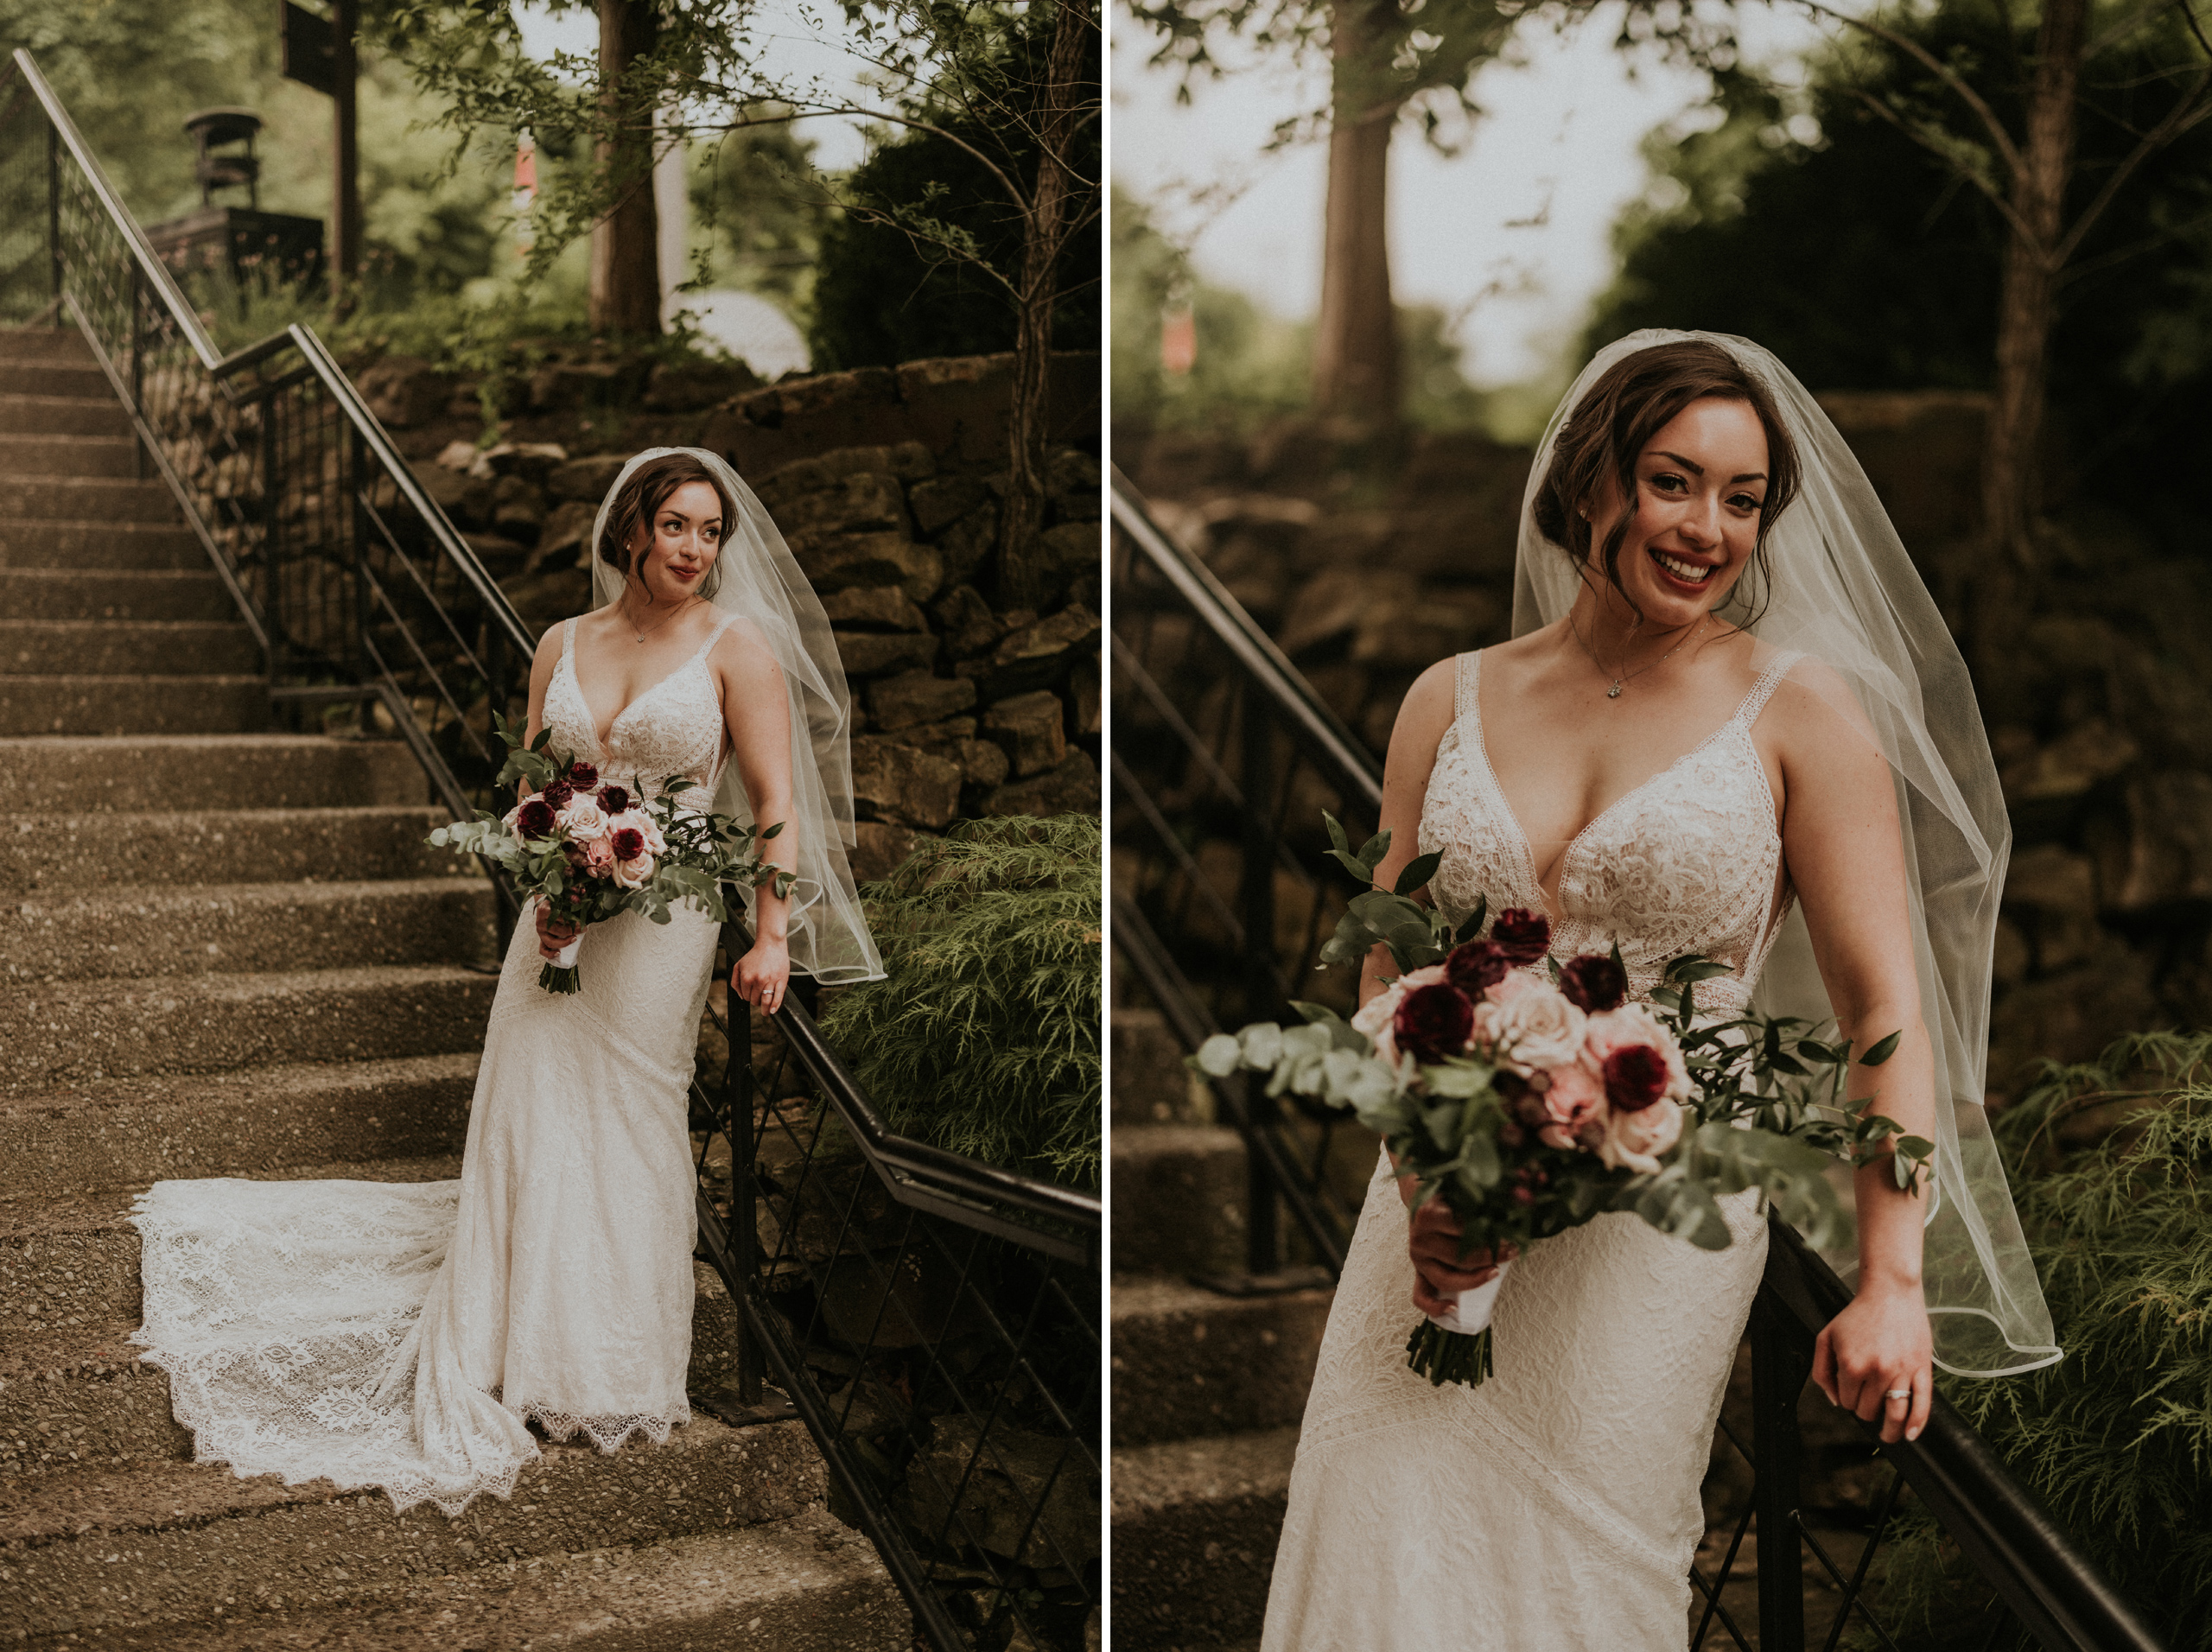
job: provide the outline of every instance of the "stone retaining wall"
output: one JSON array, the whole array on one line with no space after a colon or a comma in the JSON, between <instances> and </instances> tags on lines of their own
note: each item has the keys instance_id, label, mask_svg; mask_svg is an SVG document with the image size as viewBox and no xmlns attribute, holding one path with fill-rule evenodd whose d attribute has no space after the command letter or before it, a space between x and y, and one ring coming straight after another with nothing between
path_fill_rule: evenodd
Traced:
<instances>
[{"instance_id":1,"label":"stone retaining wall","mask_svg":"<svg viewBox=\"0 0 2212 1652\"><path fill-rule=\"evenodd\" d=\"M357 375L365 397L530 625L540 629L591 606L587 542L598 505L627 457L648 446L700 445L726 455L768 507L829 612L855 697L854 777L861 836L855 874L879 877L903 859L915 838L964 816L1099 810L1101 565L1098 357L1071 353L1054 360L1046 543L1056 575L1043 611L1008 608L1000 599L995 543L1005 475L1011 355L956 358L789 380L760 388L742 365L676 367L582 359L544 364L529 378L527 406L503 423L497 445L479 446L482 422L475 385L400 358L373 363Z\"/></svg>"}]
</instances>

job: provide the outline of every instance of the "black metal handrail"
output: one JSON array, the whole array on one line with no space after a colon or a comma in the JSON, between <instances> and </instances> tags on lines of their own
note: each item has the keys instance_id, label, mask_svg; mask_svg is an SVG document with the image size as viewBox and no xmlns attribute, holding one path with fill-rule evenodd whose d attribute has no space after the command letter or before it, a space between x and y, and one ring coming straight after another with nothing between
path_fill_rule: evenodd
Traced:
<instances>
[{"instance_id":1,"label":"black metal handrail","mask_svg":"<svg viewBox=\"0 0 2212 1652\"><path fill-rule=\"evenodd\" d=\"M1117 812L1117 866L1159 867L1141 891L1115 890L1116 944L1184 1046L1194 1050L1217 1021L1177 963L1173 922L1205 902L1176 897L1197 871L1203 835L1241 838L1244 869L1283 862L1284 807L1313 780L1371 821L1381 805L1381 767L1204 563L1163 529L1140 491L1116 468L1110 478L1116 533L1116 703L1170 732L1173 760L1156 749L1112 771L1132 807ZM1852 1299L1850 1290L1786 1225L1772 1221L1767 1261L1748 1330L1753 1377L1753 1440L1729 1438L1753 1466L1754 1490L1719 1573L1691 1579L1706 1604L1693 1643L1714 1626L1749 1645L1720 1598L1745 1534L1755 1523L1765 1541L1758 1571L1760 1652L1798 1652L1807 1642L1800 1555L1808 1552L1842 1596L1827 1644L1836 1645L1853 1611L1891 1644L1863 1593L1871 1559L1904 1487L1921 1499L2022 1630L2050 1652L2154 1652L2160 1643L2092 1562L1940 1395L1920 1440L1877 1447L1894 1471L1865 1548L1847 1574L1805 1520L1799 1497L1803 1446L1796 1414L1819 1331ZM1242 1132L1269 1194L1288 1204L1323 1265L1339 1271L1343 1249L1331 1241L1356 1220L1355 1194L1284 1154L1276 1121L1221 1093L1223 1116ZM1311 930L1302 954L1241 972L1212 985L1249 1018L1290 1018L1281 987L1313 966L1318 939ZM1235 932L1247 950L1273 951L1271 899L1244 875ZM1179 708L1202 701L1216 708L1217 742L1236 748L1224 761ZM1171 607L1176 627L1163 637L1157 620ZM1211 645L1202 655L1190 638L1192 626Z\"/></svg>"},{"instance_id":2,"label":"black metal handrail","mask_svg":"<svg viewBox=\"0 0 2212 1652\"><path fill-rule=\"evenodd\" d=\"M794 998L772 1016L781 1053L756 1110L748 1012L735 1003L721 1104L693 1086L701 1139L700 1247L729 1291L739 1420L799 1416L827 1459L850 1516L867 1532L938 1652L965 1652L968 1630L1019 1620L1039 1645L1073 1645L1096 1598L1097 1554L1085 1552L1065 1490L1099 1480L1098 1296L1103 1208L1098 1200L891 1131ZM422 484L322 340L300 325L223 357L26 51L0 68L0 164L12 117L29 97L45 117L48 315L75 322L128 413L141 451L172 492L265 656L272 699L302 706L347 699L378 707L456 818L490 804L504 752L493 718L523 716L536 638ZM826 1384L810 1361L823 1358L912 1379L899 1424L912 1458L875 1471L852 1416L859 1381ZM900 1272L962 1254L943 1333L890 1345ZM824 1150L830 1122L866 1172L837 1185L847 1204L824 1262L792 1242L808 1225L789 1218L842 1173ZM865 1336L836 1314L792 1301L793 1281L811 1268L832 1288L855 1270L880 1303ZM852 1239L871 1186L904 1217L888 1257ZM814 1101L804 1151L772 1151L798 1135L782 1114L786 1071ZM731 1146L728 1198L718 1208L706 1172L717 1134ZM1060 1455L1027 1503L994 1488L1025 1484L1043 1440ZM511 886L490 867L501 898L503 946L517 911ZM771 1367L791 1408L766 1406L762 1375ZM734 924L723 942L734 959L751 941ZM987 1608L974 1603L979 1574L997 1592ZM760 1244L760 1223L779 1220L778 1244Z\"/></svg>"}]
</instances>

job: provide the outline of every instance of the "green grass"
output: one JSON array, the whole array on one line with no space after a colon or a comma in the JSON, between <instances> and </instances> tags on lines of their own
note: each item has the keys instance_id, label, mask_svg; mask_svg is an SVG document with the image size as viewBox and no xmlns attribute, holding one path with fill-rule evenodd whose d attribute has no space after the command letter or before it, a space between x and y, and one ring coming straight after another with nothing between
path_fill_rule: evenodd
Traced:
<instances>
[{"instance_id":1,"label":"green grass","mask_svg":"<svg viewBox=\"0 0 2212 1652\"><path fill-rule=\"evenodd\" d=\"M1049 820L999 819L959 823L944 839L925 841L890 879L865 891L887 978L845 992L826 1013L823 1026L894 1130L966 1156L1088 1190L1101 1181L1103 944L1100 823L1095 816L1068 815Z\"/></svg>"}]
</instances>

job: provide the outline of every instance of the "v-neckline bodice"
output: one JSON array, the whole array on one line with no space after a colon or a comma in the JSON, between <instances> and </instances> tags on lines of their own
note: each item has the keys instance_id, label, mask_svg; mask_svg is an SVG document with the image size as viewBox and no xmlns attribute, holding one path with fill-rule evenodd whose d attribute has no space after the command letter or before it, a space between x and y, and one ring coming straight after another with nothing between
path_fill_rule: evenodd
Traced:
<instances>
[{"instance_id":1,"label":"v-neckline bodice","mask_svg":"<svg viewBox=\"0 0 2212 1652\"><path fill-rule=\"evenodd\" d=\"M1472 749L1482 778L1495 797L1499 812L1512 829L1529 890L1546 914L1557 923L1563 917L1559 892L1564 886L1571 859L1592 833L1621 809L1739 728L1748 731L1745 712L1763 709L1774 685L1800 656L1785 653L1772 662L1725 721L1703 739L1605 804L1567 841L1556 861L1554 880L1548 891L1537 867L1532 840L1497 775L1488 752L1481 700L1481 651L1475 651L1470 664L1469 704L1465 720L1471 724ZM1765 778L1764 763L1758 764L1762 778ZM1766 788L1771 804L1771 782Z\"/></svg>"},{"instance_id":2,"label":"v-neckline bodice","mask_svg":"<svg viewBox=\"0 0 2212 1652\"><path fill-rule=\"evenodd\" d=\"M691 657L632 697L601 731L595 711L582 687L574 661L577 619L567 620L561 665L568 672L569 683L590 729L595 755L604 761L620 725L653 696L703 662L728 626L728 616L720 617L711 634Z\"/></svg>"}]
</instances>

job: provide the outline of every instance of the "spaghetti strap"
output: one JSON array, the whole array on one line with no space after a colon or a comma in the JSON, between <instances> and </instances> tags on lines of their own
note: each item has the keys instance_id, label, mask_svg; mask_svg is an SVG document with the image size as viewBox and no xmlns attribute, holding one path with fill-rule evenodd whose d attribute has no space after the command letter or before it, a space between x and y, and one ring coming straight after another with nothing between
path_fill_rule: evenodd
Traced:
<instances>
[{"instance_id":1,"label":"spaghetti strap","mask_svg":"<svg viewBox=\"0 0 2212 1652\"><path fill-rule=\"evenodd\" d=\"M1478 696L1479 650L1463 652L1455 658L1454 723L1478 715Z\"/></svg>"},{"instance_id":2,"label":"spaghetti strap","mask_svg":"<svg viewBox=\"0 0 2212 1652\"><path fill-rule=\"evenodd\" d=\"M709 637L687 664L703 658L712 649L722 635L735 621L737 616L723 610L717 610L717 621Z\"/></svg>"},{"instance_id":3,"label":"spaghetti strap","mask_svg":"<svg viewBox=\"0 0 2212 1652\"><path fill-rule=\"evenodd\" d=\"M572 617L563 622L563 660L569 663L573 670L573 659L577 618Z\"/></svg>"},{"instance_id":4,"label":"spaghetti strap","mask_svg":"<svg viewBox=\"0 0 2212 1652\"><path fill-rule=\"evenodd\" d=\"M1803 651L1786 651L1778 656L1761 676L1738 708L1736 717L1747 726L1755 721L1775 691L1796 664L1805 657Z\"/></svg>"}]
</instances>

